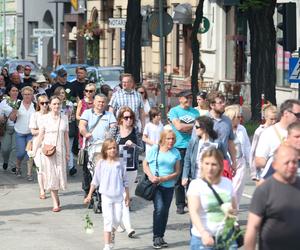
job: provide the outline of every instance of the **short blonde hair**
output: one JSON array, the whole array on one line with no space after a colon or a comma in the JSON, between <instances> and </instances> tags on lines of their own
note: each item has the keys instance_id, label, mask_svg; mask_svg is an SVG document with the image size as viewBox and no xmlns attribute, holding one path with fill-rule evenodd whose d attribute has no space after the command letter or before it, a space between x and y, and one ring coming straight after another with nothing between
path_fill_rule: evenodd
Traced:
<instances>
[{"instance_id":1,"label":"short blonde hair","mask_svg":"<svg viewBox=\"0 0 300 250\"><path fill-rule=\"evenodd\" d=\"M176 142L176 136L173 130L171 129L165 129L161 132L160 136L159 143L160 146L164 145L164 144L166 140L167 135L171 133L172 134L173 134L175 138L175 142L174 143Z\"/></svg>"},{"instance_id":2,"label":"short blonde hair","mask_svg":"<svg viewBox=\"0 0 300 250\"><path fill-rule=\"evenodd\" d=\"M92 83L89 83L85 85L85 87L89 87L94 88L95 92L96 90L96 84Z\"/></svg>"},{"instance_id":3,"label":"short blonde hair","mask_svg":"<svg viewBox=\"0 0 300 250\"><path fill-rule=\"evenodd\" d=\"M240 106L238 105L229 105L231 106L227 106L225 109L225 113L224 114L230 118L232 120L236 117L240 115Z\"/></svg>"},{"instance_id":4,"label":"short blonde hair","mask_svg":"<svg viewBox=\"0 0 300 250\"><path fill-rule=\"evenodd\" d=\"M266 119L270 114L276 114L276 115L278 114L278 110L276 106L275 106L270 103L266 104L263 107L263 115Z\"/></svg>"},{"instance_id":5,"label":"short blonde hair","mask_svg":"<svg viewBox=\"0 0 300 250\"><path fill-rule=\"evenodd\" d=\"M34 92L33 88L29 86L26 86L22 88L21 93L22 94L24 94L25 91L31 92L32 95Z\"/></svg>"}]
</instances>

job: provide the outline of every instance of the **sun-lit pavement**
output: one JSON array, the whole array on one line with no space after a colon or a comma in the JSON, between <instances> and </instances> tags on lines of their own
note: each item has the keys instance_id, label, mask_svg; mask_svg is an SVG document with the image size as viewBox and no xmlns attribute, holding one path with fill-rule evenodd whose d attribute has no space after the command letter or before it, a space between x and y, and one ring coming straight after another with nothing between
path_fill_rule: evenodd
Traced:
<instances>
[{"instance_id":1,"label":"sun-lit pavement","mask_svg":"<svg viewBox=\"0 0 300 250\"><path fill-rule=\"evenodd\" d=\"M64 192L59 193L62 206L62 211L58 213L51 212L52 203L48 193L46 200L39 200L37 181L29 182L24 178L19 178L7 171L4 171L1 166L0 173L0 228L1 242L0 249L27 249L59 250L62 249L103 249L103 233L102 216L99 214L94 214L92 210L88 210L83 204L83 194L81 190L81 171L74 177L68 177L69 182L68 189ZM116 240L115 249L152 249L152 215L153 207L151 202L147 202L139 198L134 197L133 199L131 216L132 224L136 231L136 239L129 239L125 233L116 233ZM181 215L175 214L175 206L173 202L170 212L169 221L165 237L170 249L188 249L189 237L189 218L188 213ZM84 218L86 214L89 214L94 224L94 234L86 234L84 228ZM246 224L245 220L248 208L249 198L243 198L240 208L242 212L239 217L242 225ZM251 182L246 188L245 193L252 195L253 189L253 185Z\"/></svg>"}]
</instances>

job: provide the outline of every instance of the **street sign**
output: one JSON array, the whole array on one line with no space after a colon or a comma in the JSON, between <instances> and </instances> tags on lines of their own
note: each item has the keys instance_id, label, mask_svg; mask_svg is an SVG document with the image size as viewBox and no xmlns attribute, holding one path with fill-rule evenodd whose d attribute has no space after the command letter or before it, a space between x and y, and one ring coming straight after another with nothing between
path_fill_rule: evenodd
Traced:
<instances>
[{"instance_id":1,"label":"street sign","mask_svg":"<svg viewBox=\"0 0 300 250\"><path fill-rule=\"evenodd\" d=\"M207 20L209 19L203 16L202 18L202 22L200 23L200 27L198 31L198 33L202 33L201 34L205 33L209 30L210 24L209 20Z\"/></svg>"},{"instance_id":2,"label":"street sign","mask_svg":"<svg viewBox=\"0 0 300 250\"><path fill-rule=\"evenodd\" d=\"M52 29L46 29L40 28L38 29L33 29L33 36L36 37L53 37L54 35L54 30Z\"/></svg>"},{"instance_id":3,"label":"street sign","mask_svg":"<svg viewBox=\"0 0 300 250\"><path fill-rule=\"evenodd\" d=\"M108 24L109 28L125 28L126 22L126 18L109 18L109 22Z\"/></svg>"},{"instance_id":4,"label":"street sign","mask_svg":"<svg viewBox=\"0 0 300 250\"><path fill-rule=\"evenodd\" d=\"M159 37L160 35L159 15L159 13L158 12L154 12L149 18L148 24L149 28L149 30L151 33L152 34ZM168 13L164 12L163 15L163 36L166 36L172 31L173 27L173 20L171 16Z\"/></svg>"},{"instance_id":5,"label":"street sign","mask_svg":"<svg viewBox=\"0 0 300 250\"><path fill-rule=\"evenodd\" d=\"M292 83L300 83L300 58L290 58L289 61L289 82Z\"/></svg>"}]
</instances>

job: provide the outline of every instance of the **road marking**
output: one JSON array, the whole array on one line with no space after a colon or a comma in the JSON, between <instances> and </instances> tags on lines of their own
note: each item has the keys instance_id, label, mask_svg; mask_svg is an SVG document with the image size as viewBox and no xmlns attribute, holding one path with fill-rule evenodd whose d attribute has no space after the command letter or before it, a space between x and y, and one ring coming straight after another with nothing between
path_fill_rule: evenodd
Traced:
<instances>
[{"instance_id":1,"label":"road marking","mask_svg":"<svg viewBox=\"0 0 300 250\"><path fill-rule=\"evenodd\" d=\"M249 199L252 199L252 196L245 193L244 192L242 196Z\"/></svg>"}]
</instances>

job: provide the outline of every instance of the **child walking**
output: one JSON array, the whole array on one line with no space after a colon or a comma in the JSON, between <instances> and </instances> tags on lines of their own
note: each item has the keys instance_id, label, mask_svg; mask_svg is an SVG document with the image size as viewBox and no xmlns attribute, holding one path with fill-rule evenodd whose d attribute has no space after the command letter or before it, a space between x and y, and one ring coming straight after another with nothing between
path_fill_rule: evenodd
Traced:
<instances>
[{"instance_id":1,"label":"child walking","mask_svg":"<svg viewBox=\"0 0 300 250\"><path fill-rule=\"evenodd\" d=\"M153 145L158 144L160 137L160 135L164 128L161 122L161 113L158 107L152 107L149 112L150 123L149 121L145 126L142 139L146 144L146 156Z\"/></svg>"},{"instance_id":2,"label":"child walking","mask_svg":"<svg viewBox=\"0 0 300 250\"><path fill-rule=\"evenodd\" d=\"M102 196L102 210L104 229L104 239L105 245L103 250L109 250L113 248L115 229L119 226L122 216L122 207L124 188L125 190L125 205L129 207L129 200L128 182L125 165L119 160L118 147L116 141L113 139L106 139L103 144L101 151L102 157L97 164L88 195L84 200L85 205L90 203L93 193L97 187Z\"/></svg>"}]
</instances>

